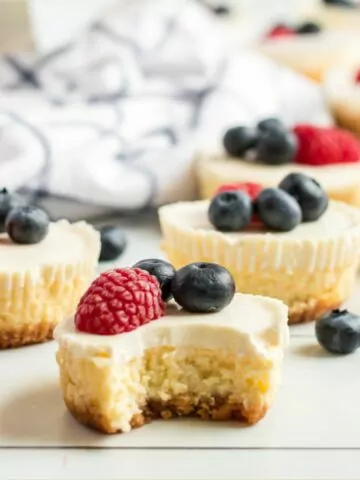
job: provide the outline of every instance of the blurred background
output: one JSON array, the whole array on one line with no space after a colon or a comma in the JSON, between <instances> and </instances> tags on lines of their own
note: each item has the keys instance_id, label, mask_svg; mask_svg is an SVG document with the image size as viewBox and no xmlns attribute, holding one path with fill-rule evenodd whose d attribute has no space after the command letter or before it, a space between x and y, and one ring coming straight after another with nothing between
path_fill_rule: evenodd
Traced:
<instances>
[{"instance_id":1,"label":"blurred background","mask_svg":"<svg viewBox=\"0 0 360 480\"><path fill-rule=\"evenodd\" d=\"M360 96L353 80L360 64L360 9L357 0L0 0L0 180L10 191L17 191L48 210L52 218L89 219L98 225L110 220L123 225L128 234L157 232L156 207L164 203L197 198L199 189L194 167L196 157L207 152L222 154L222 138L227 128L236 124L253 125L263 118L276 116L289 126L304 122L327 126L337 123L355 132L360 131ZM350 119L341 117L344 103L353 106Z\"/></svg>"}]
</instances>

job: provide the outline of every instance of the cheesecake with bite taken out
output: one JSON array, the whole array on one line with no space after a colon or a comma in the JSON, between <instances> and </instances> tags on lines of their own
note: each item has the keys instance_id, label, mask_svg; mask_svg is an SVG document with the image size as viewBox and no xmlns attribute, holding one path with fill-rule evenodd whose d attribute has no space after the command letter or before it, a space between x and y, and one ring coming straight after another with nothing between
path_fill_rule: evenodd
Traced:
<instances>
[{"instance_id":1,"label":"cheesecake with bite taken out","mask_svg":"<svg viewBox=\"0 0 360 480\"><path fill-rule=\"evenodd\" d=\"M37 343L52 339L53 329L59 322L73 313L80 298L94 277L100 250L99 234L89 225L84 222L71 224L65 220L50 222L46 212L36 207L23 204L5 190L0 191L0 230L4 230L0 235L0 349Z\"/></svg>"},{"instance_id":2,"label":"cheesecake with bite taken out","mask_svg":"<svg viewBox=\"0 0 360 480\"><path fill-rule=\"evenodd\" d=\"M265 188L252 184L225 186L209 200L178 203L162 207L158 210L163 237L163 248L170 262L177 268L194 261L219 263L230 271L234 278L238 292L277 298L289 306L289 323L297 323L319 319L327 312L339 307L353 292L360 255L360 210L343 202L329 201L325 192L315 180L302 174L294 173L284 178L277 188Z\"/></svg>"},{"instance_id":3,"label":"cheesecake with bite taken out","mask_svg":"<svg viewBox=\"0 0 360 480\"><path fill-rule=\"evenodd\" d=\"M203 153L198 156L196 170L201 198L211 198L221 185L249 182L261 184L265 187L276 187L285 176L293 172L310 176L322 185L330 198L346 202L356 206L360 206L360 144L358 139L348 131L333 127L320 127L309 124L296 125L292 128L285 127L279 120L270 118L259 122L256 128L241 126L235 126L224 133L222 151L210 153Z\"/></svg>"},{"instance_id":4,"label":"cheesecake with bite taken out","mask_svg":"<svg viewBox=\"0 0 360 480\"><path fill-rule=\"evenodd\" d=\"M75 317L62 322L56 329L55 336L58 343L57 360L60 368L61 390L67 408L78 421L106 433L127 432L155 418L167 419L176 416L194 416L208 420L235 420L253 424L261 419L273 403L281 375L282 360L288 341L287 307L278 300L250 295L236 294L234 282L228 271L219 265L206 263L188 265L177 271L168 263L153 258L139 263L143 268L125 268L105 272L96 279L81 299ZM166 305L163 298L170 300Z\"/></svg>"}]
</instances>

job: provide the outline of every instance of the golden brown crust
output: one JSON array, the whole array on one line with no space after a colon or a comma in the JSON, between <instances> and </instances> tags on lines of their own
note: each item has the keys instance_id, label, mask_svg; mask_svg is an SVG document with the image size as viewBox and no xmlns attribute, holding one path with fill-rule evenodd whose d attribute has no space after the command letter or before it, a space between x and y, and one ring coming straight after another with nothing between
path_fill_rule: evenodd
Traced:
<instances>
[{"instance_id":1,"label":"golden brown crust","mask_svg":"<svg viewBox=\"0 0 360 480\"><path fill-rule=\"evenodd\" d=\"M53 331L57 323L58 322L44 322L36 324L27 324L25 323L20 326L15 328L1 329L0 332L0 349L5 349L46 342L53 338Z\"/></svg>"},{"instance_id":2,"label":"golden brown crust","mask_svg":"<svg viewBox=\"0 0 360 480\"><path fill-rule=\"evenodd\" d=\"M343 102L334 102L329 104L337 124L354 132L356 134L360 136L360 120L359 109L355 108L350 104Z\"/></svg>"},{"instance_id":3,"label":"golden brown crust","mask_svg":"<svg viewBox=\"0 0 360 480\"><path fill-rule=\"evenodd\" d=\"M209 397L202 399L195 403L182 395L167 402L157 401L149 401L143 408L141 412L134 415L130 423L132 428L138 428L155 419L168 419L176 417L197 417L203 420L222 421L233 420L250 424L254 424L263 418L267 411L268 407L264 405L250 408L246 408L243 403L232 403L226 398L219 398ZM75 419L81 423L87 426L108 434L118 433L122 433L122 431L113 427L108 419L99 412L96 405L89 406L76 404L65 398L65 402L68 409Z\"/></svg>"},{"instance_id":4,"label":"golden brown crust","mask_svg":"<svg viewBox=\"0 0 360 480\"><path fill-rule=\"evenodd\" d=\"M299 303L294 304L289 306L289 324L296 324L319 320L319 319L332 310L339 308L343 301L337 298L327 298L329 296L321 297L315 300L312 299L307 302Z\"/></svg>"}]
</instances>

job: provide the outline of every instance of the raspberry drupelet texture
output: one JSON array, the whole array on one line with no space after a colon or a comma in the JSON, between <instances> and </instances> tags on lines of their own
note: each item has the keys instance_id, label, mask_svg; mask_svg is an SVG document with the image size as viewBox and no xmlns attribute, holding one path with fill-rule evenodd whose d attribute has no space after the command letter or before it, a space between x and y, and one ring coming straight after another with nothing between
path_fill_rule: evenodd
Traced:
<instances>
[{"instance_id":1,"label":"raspberry drupelet texture","mask_svg":"<svg viewBox=\"0 0 360 480\"><path fill-rule=\"evenodd\" d=\"M223 192L240 190L246 193L251 199L251 200L255 200L263 189L264 187L260 184L249 182L240 182L236 183L226 184L220 186L215 192L214 196L218 194Z\"/></svg>"},{"instance_id":2,"label":"raspberry drupelet texture","mask_svg":"<svg viewBox=\"0 0 360 480\"><path fill-rule=\"evenodd\" d=\"M360 143L356 137L349 132L342 129L332 127L328 128L305 124L294 126L294 132L298 139L298 151L295 159L295 163L315 166L320 166L347 163L354 163L360 161Z\"/></svg>"},{"instance_id":3,"label":"raspberry drupelet texture","mask_svg":"<svg viewBox=\"0 0 360 480\"><path fill-rule=\"evenodd\" d=\"M161 290L158 280L147 272L137 268L113 269L103 273L92 283L87 291L80 300L75 317L75 325L79 331L101 335L111 335L129 332L139 327L163 316L165 309L161 296Z\"/></svg>"}]
</instances>

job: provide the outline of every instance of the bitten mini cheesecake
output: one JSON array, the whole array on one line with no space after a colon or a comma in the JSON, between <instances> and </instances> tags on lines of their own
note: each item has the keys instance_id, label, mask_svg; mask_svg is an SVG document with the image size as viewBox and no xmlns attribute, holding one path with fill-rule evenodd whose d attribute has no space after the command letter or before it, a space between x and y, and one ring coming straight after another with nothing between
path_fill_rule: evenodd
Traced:
<instances>
[{"instance_id":1,"label":"bitten mini cheesecake","mask_svg":"<svg viewBox=\"0 0 360 480\"><path fill-rule=\"evenodd\" d=\"M265 119L258 124L256 128L241 126L236 126L228 130L223 137L223 152L215 153L203 153L198 156L196 164L196 170L201 198L211 198L221 185L239 182L255 182L267 187L276 187L284 176L292 172L297 172L313 177L322 185L330 198L346 202L356 206L360 206L360 144L358 139L349 132L335 127L328 128L307 124L295 125L292 129L285 127L278 119Z\"/></svg>"},{"instance_id":2,"label":"bitten mini cheesecake","mask_svg":"<svg viewBox=\"0 0 360 480\"><path fill-rule=\"evenodd\" d=\"M51 339L54 327L63 319L74 313L79 299L94 277L100 250L99 234L89 225L84 222L71 224L65 220L52 223L45 212L35 207L18 205L5 189L0 194L0 227L7 231L0 234L0 349L42 342Z\"/></svg>"},{"instance_id":3,"label":"bitten mini cheesecake","mask_svg":"<svg viewBox=\"0 0 360 480\"><path fill-rule=\"evenodd\" d=\"M360 210L341 202L328 201L325 193L316 181L301 174L290 174L280 184L280 188L262 188L255 185L234 186L231 192L228 185L210 200L172 204L160 208L159 214L163 238L163 248L172 264L177 268L194 261L219 263L228 269L235 279L238 292L255 294L278 298L288 305L290 324L318 319L326 312L338 307L353 292L360 253Z\"/></svg>"},{"instance_id":4,"label":"bitten mini cheesecake","mask_svg":"<svg viewBox=\"0 0 360 480\"><path fill-rule=\"evenodd\" d=\"M175 416L196 416L205 420L234 420L252 424L259 421L273 403L280 380L283 355L288 342L287 307L278 300L250 295L234 294L234 282L229 272L221 266L207 263L188 265L177 271L165 261L151 259L141 263L143 268L127 268L108 271L95 280L81 300L75 318L70 318L56 327L55 336L59 344L57 358L60 369L61 387L64 400L69 410L78 421L106 433L127 432L155 418L167 419ZM163 299L173 296L174 300L165 305Z\"/></svg>"}]
</instances>

